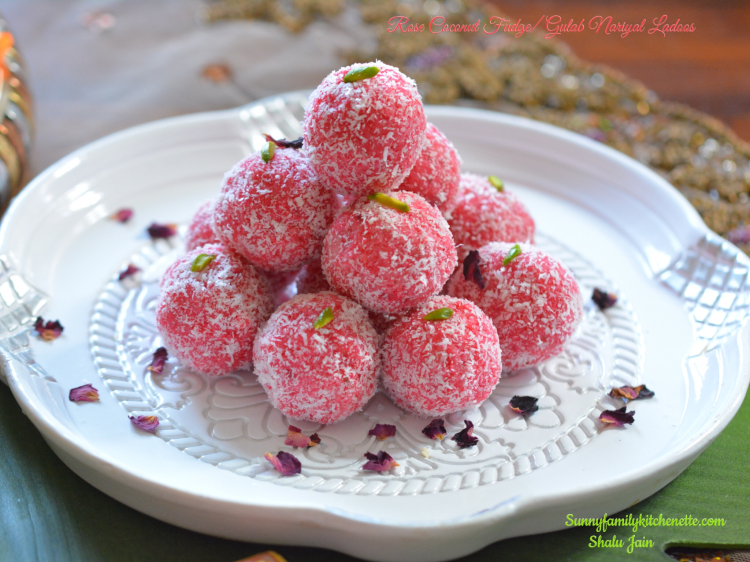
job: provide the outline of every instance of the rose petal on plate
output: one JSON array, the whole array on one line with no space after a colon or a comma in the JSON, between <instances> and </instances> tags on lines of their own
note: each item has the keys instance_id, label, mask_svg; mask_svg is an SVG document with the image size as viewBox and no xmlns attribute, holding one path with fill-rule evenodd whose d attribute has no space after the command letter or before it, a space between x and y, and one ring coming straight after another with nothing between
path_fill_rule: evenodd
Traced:
<instances>
[{"instance_id":1,"label":"rose petal on plate","mask_svg":"<svg viewBox=\"0 0 750 562\"><path fill-rule=\"evenodd\" d=\"M126 208L122 208L108 217L113 220L117 221L121 223L127 223L132 217L134 213L133 209Z\"/></svg>"},{"instance_id":2,"label":"rose petal on plate","mask_svg":"<svg viewBox=\"0 0 750 562\"><path fill-rule=\"evenodd\" d=\"M616 305L617 301L617 297L615 294L604 291L594 287L591 299L597 306L602 311L612 307Z\"/></svg>"},{"instance_id":3,"label":"rose petal on plate","mask_svg":"<svg viewBox=\"0 0 750 562\"><path fill-rule=\"evenodd\" d=\"M152 361L147 370L152 372L156 374L162 374L166 362L168 358L168 353L165 347L160 347L154 352L153 356Z\"/></svg>"},{"instance_id":4,"label":"rose petal on plate","mask_svg":"<svg viewBox=\"0 0 750 562\"><path fill-rule=\"evenodd\" d=\"M119 281L122 281L131 277L141 271L141 269L137 267L132 264L128 264L126 268L119 273L118 278Z\"/></svg>"},{"instance_id":5,"label":"rose petal on plate","mask_svg":"<svg viewBox=\"0 0 750 562\"><path fill-rule=\"evenodd\" d=\"M177 234L177 229L176 225L172 224L168 224L152 223L147 229L148 234L152 240L163 239L167 239Z\"/></svg>"},{"instance_id":6,"label":"rose petal on plate","mask_svg":"<svg viewBox=\"0 0 750 562\"><path fill-rule=\"evenodd\" d=\"M320 444L321 440L317 433L313 433L309 438L308 447L312 447L317 445Z\"/></svg>"},{"instance_id":7,"label":"rose petal on plate","mask_svg":"<svg viewBox=\"0 0 750 562\"><path fill-rule=\"evenodd\" d=\"M447 433L445 426L445 421L442 419L434 419L424 428L422 429L422 433L429 438L433 440L442 440Z\"/></svg>"},{"instance_id":8,"label":"rose petal on plate","mask_svg":"<svg viewBox=\"0 0 750 562\"><path fill-rule=\"evenodd\" d=\"M607 410L600 414L599 419L602 423L611 424L620 427L627 424L633 424L635 411L626 412L626 407L623 407L617 410Z\"/></svg>"},{"instance_id":9,"label":"rose petal on plate","mask_svg":"<svg viewBox=\"0 0 750 562\"><path fill-rule=\"evenodd\" d=\"M453 435L452 439L456 442L458 447L462 449L470 448L476 445L479 441L477 437L473 435L474 424L469 420L464 420L465 428L459 432Z\"/></svg>"},{"instance_id":10,"label":"rose petal on plate","mask_svg":"<svg viewBox=\"0 0 750 562\"><path fill-rule=\"evenodd\" d=\"M72 402L98 402L100 399L98 390L91 385L93 384L84 384L84 385L71 389L69 393L69 400Z\"/></svg>"},{"instance_id":11,"label":"rose petal on plate","mask_svg":"<svg viewBox=\"0 0 750 562\"><path fill-rule=\"evenodd\" d=\"M622 398L628 400L644 399L653 397L656 394L644 385L639 385L634 387L630 386L625 386L614 388L609 392L609 396L613 398Z\"/></svg>"},{"instance_id":12,"label":"rose petal on plate","mask_svg":"<svg viewBox=\"0 0 750 562\"><path fill-rule=\"evenodd\" d=\"M38 317L35 322L34 329L43 341L52 341L58 338L62 334L64 327L60 324L59 320L45 322L42 317Z\"/></svg>"},{"instance_id":13,"label":"rose petal on plate","mask_svg":"<svg viewBox=\"0 0 750 562\"><path fill-rule=\"evenodd\" d=\"M290 148L298 150L303 147L303 137L298 137L300 138L290 141L285 140L287 139L281 139L277 140L267 134L264 134L266 141L275 143L278 147L283 148Z\"/></svg>"},{"instance_id":14,"label":"rose petal on plate","mask_svg":"<svg viewBox=\"0 0 750 562\"><path fill-rule=\"evenodd\" d=\"M282 476L289 476L299 474L301 471L301 462L292 454L281 451L275 455L267 452L264 456Z\"/></svg>"},{"instance_id":15,"label":"rose petal on plate","mask_svg":"<svg viewBox=\"0 0 750 562\"><path fill-rule=\"evenodd\" d=\"M367 462L362 466L363 470L382 472L390 470L390 469L399 465L386 451L379 451L376 455L367 451L364 456L367 458Z\"/></svg>"},{"instance_id":16,"label":"rose petal on plate","mask_svg":"<svg viewBox=\"0 0 750 562\"><path fill-rule=\"evenodd\" d=\"M396 434L396 428L394 425L384 424L376 424L374 428L373 428L368 432L368 436L375 436L379 440L384 440L390 437L394 437Z\"/></svg>"},{"instance_id":17,"label":"rose petal on plate","mask_svg":"<svg viewBox=\"0 0 750 562\"><path fill-rule=\"evenodd\" d=\"M538 409L538 398L530 396L522 396L514 395L509 402L509 407L515 412L521 415L535 413Z\"/></svg>"},{"instance_id":18,"label":"rose petal on plate","mask_svg":"<svg viewBox=\"0 0 750 562\"><path fill-rule=\"evenodd\" d=\"M266 551L243 559L236 562L287 562L287 560L282 556L274 551Z\"/></svg>"},{"instance_id":19,"label":"rose petal on plate","mask_svg":"<svg viewBox=\"0 0 750 562\"><path fill-rule=\"evenodd\" d=\"M481 259L478 250L471 250L464 260L463 267L463 273L465 281L472 281L481 289L485 289L485 283L480 269Z\"/></svg>"},{"instance_id":20,"label":"rose petal on plate","mask_svg":"<svg viewBox=\"0 0 750 562\"><path fill-rule=\"evenodd\" d=\"M159 418L155 415L138 415L136 416L129 416L130 421L138 428L148 432L154 433L159 425Z\"/></svg>"},{"instance_id":21,"label":"rose petal on plate","mask_svg":"<svg viewBox=\"0 0 750 562\"><path fill-rule=\"evenodd\" d=\"M292 425L288 425L288 432L284 444L296 448L303 448L308 446L310 439L302 433L300 429Z\"/></svg>"}]
</instances>

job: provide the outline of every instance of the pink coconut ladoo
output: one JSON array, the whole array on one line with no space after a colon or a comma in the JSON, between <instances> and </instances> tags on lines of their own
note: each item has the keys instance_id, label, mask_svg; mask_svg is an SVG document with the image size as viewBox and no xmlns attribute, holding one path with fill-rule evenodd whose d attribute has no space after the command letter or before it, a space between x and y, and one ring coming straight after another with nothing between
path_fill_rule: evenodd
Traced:
<instances>
[{"instance_id":1,"label":"pink coconut ladoo","mask_svg":"<svg viewBox=\"0 0 750 562\"><path fill-rule=\"evenodd\" d=\"M254 369L272 404L288 417L324 423L333 423L341 420L362 408L375 392L379 365L378 336L368 319L366 310L353 301L331 291L313 294L297 295L277 309L257 336L254 346Z\"/></svg>"},{"instance_id":2,"label":"pink coconut ladoo","mask_svg":"<svg viewBox=\"0 0 750 562\"><path fill-rule=\"evenodd\" d=\"M426 129L426 118L416 83L397 69L378 61L344 67L329 74L311 95L304 117L304 146L313 168L323 183L339 193L356 197L395 189L408 175L418 159L425 141Z\"/></svg>"},{"instance_id":3,"label":"pink coconut ladoo","mask_svg":"<svg viewBox=\"0 0 750 562\"><path fill-rule=\"evenodd\" d=\"M217 243L219 241L214 231L213 226L214 198L203 203L196 212L188 226L185 236L186 251L190 251L205 244Z\"/></svg>"},{"instance_id":4,"label":"pink coconut ladoo","mask_svg":"<svg viewBox=\"0 0 750 562\"><path fill-rule=\"evenodd\" d=\"M397 189L414 192L422 196L430 203L437 206L443 214L453 209L458 199L459 191L461 161L457 152L450 141L432 124L428 122L426 133L426 143L416 163L407 177Z\"/></svg>"},{"instance_id":5,"label":"pink coconut ladoo","mask_svg":"<svg viewBox=\"0 0 750 562\"><path fill-rule=\"evenodd\" d=\"M489 318L475 305L467 300L444 296L435 296L395 322L386 332L381 349L383 383L388 392L398 406L424 417L437 417L465 409L483 402L491 393L500 378L502 370L502 354L497 332Z\"/></svg>"},{"instance_id":6,"label":"pink coconut ladoo","mask_svg":"<svg viewBox=\"0 0 750 562\"><path fill-rule=\"evenodd\" d=\"M527 209L517 197L506 189L499 190L489 182L488 177L464 172L461 177L457 203L447 216L455 242L458 247L459 259L463 259L470 250L477 249L491 242L534 242L535 223Z\"/></svg>"},{"instance_id":7,"label":"pink coconut ladoo","mask_svg":"<svg viewBox=\"0 0 750 562\"><path fill-rule=\"evenodd\" d=\"M167 270L161 280L161 288L156 307L156 325L168 351L186 365L207 375L223 375L239 369L248 369L252 362L252 344L257 331L270 315L273 305L266 279L238 254L219 244L208 244L191 251L177 259Z\"/></svg>"},{"instance_id":8,"label":"pink coconut ladoo","mask_svg":"<svg viewBox=\"0 0 750 562\"><path fill-rule=\"evenodd\" d=\"M528 244L490 243L480 248L477 254L471 254L466 259L463 270L456 271L449 282L448 291L451 296L471 300L492 320L497 331L503 352L503 370L511 371L538 364L560 353L575 331L583 315L583 301L579 287L572 273L560 262L536 247Z\"/></svg>"},{"instance_id":9,"label":"pink coconut ladoo","mask_svg":"<svg viewBox=\"0 0 750 562\"><path fill-rule=\"evenodd\" d=\"M332 221L338 205L335 195L320 182L305 157L299 150L275 148L270 155L253 154L241 161L225 176L221 192L216 201L214 216L214 228L219 239L226 245L237 251L257 267L276 272L297 270L320 252L323 238Z\"/></svg>"},{"instance_id":10,"label":"pink coconut ladoo","mask_svg":"<svg viewBox=\"0 0 750 562\"><path fill-rule=\"evenodd\" d=\"M438 210L418 195L404 191L379 194L379 198L386 203L366 197L343 209L331 227L325 239L321 261L324 273L334 290L355 300L372 311L389 314L400 314L420 304L439 291L457 265L456 252L448 224ZM389 205L400 206L404 211Z\"/></svg>"}]
</instances>

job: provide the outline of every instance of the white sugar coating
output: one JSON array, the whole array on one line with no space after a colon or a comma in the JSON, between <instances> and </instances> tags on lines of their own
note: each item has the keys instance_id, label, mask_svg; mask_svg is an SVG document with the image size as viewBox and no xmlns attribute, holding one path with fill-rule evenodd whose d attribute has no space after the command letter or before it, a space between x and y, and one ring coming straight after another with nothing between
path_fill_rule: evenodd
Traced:
<instances>
[{"instance_id":1,"label":"white sugar coating","mask_svg":"<svg viewBox=\"0 0 750 562\"><path fill-rule=\"evenodd\" d=\"M560 262L533 245L520 243L521 254L504 267L501 263L515 245L509 243L491 243L479 248L481 274L486 286L482 290L475 282L465 279L462 270L455 271L448 284L449 295L471 300L485 312L497 329L503 353L503 368L510 371L538 364L558 354L575 331L583 315L583 298L573 274Z\"/></svg>"},{"instance_id":2,"label":"white sugar coating","mask_svg":"<svg viewBox=\"0 0 750 562\"><path fill-rule=\"evenodd\" d=\"M496 386L502 372L502 353L497 333L490 319L471 301L441 295L433 297L413 311L395 321L385 334L381 350L383 384L397 405L423 417L437 417L469 408L484 401ZM423 316L442 308L450 308L454 315L447 320L425 321Z\"/></svg>"},{"instance_id":3,"label":"white sugar coating","mask_svg":"<svg viewBox=\"0 0 750 562\"><path fill-rule=\"evenodd\" d=\"M451 211L446 214L455 242L458 247L459 259L463 259L469 252L491 242L533 242L535 227L534 221L526 208L516 195L506 189L500 192L490 183L487 177L464 172L461 177L457 202Z\"/></svg>"},{"instance_id":4,"label":"white sugar coating","mask_svg":"<svg viewBox=\"0 0 750 562\"><path fill-rule=\"evenodd\" d=\"M339 193L356 196L395 189L410 172L418 158L426 139L426 118L416 83L394 67L376 61L342 68L329 74L312 94L304 116L304 148L322 182ZM351 83L342 82L348 70L376 65L381 70L374 77Z\"/></svg>"},{"instance_id":5,"label":"white sugar coating","mask_svg":"<svg viewBox=\"0 0 750 562\"><path fill-rule=\"evenodd\" d=\"M330 291L320 293L297 295L277 309L257 336L254 345L254 367L259 381L265 389L272 404L288 417L323 423L334 423L362 408L376 391L379 366L378 336L369 320L365 309L353 301ZM333 320L316 330L314 326L316 320L329 306L333 311Z\"/></svg>"},{"instance_id":6,"label":"white sugar coating","mask_svg":"<svg viewBox=\"0 0 750 562\"><path fill-rule=\"evenodd\" d=\"M457 265L457 256L448 224L438 210L418 195L404 191L385 193L408 204L411 211L404 213L363 197L344 209L336 219L324 241L321 261L325 277L336 291L355 300L373 311L389 314L400 314L420 304L439 292Z\"/></svg>"},{"instance_id":7,"label":"white sugar coating","mask_svg":"<svg viewBox=\"0 0 750 562\"><path fill-rule=\"evenodd\" d=\"M219 241L214 231L213 222L213 218L215 199L212 198L201 205L188 226L185 236L186 251L192 250L204 244L215 243Z\"/></svg>"},{"instance_id":8,"label":"white sugar coating","mask_svg":"<svg viewBox=\"0 0 750 562\"><path fill-rule=\"evenodd\" d=\"M208 244L188 252L176 260L164 273L156 308L156 325L169 353L180 359L183 364L209 375L223 375L238 369L247 369L251 365L253 340L262 323L266 321L273 309L270 289L264 276L238 254L219 244ZM201 254L216 255L215 259L201 272L190 271L193 261Z\"/></svg>"},{"instance_id":9,"label":"white sugar coating","mask_svg":"<svg viewBox=\"0 0 750 562\"><path fill-rule=\"evenodd\" d=\"M459 194L461 160L454 146L434 124L428 122L427 127L426 141L419 158L409 174L398 189L414 192L422 196L430 203L436 205L445 216L456 204Z\"/></svg>"},{"instance_id":10,"label":"white sugar coating","mask_svg":"<svg viewBox=\"0 0 750 562\"><path fill-rule=\"evenodd\" d=\"M320 182L310 166L306 157L297 150L276 148L274 157L269 163L264 162L259 154L253 154L238 163L225 176L220 194L217 198L214 215L214 227L217 235L222 242L240 253L256 266L272 271L290 271L301 268L305 263L319 254L323 238L332 221L338 205L335 195Z\"/></svg>"}]
</instances>

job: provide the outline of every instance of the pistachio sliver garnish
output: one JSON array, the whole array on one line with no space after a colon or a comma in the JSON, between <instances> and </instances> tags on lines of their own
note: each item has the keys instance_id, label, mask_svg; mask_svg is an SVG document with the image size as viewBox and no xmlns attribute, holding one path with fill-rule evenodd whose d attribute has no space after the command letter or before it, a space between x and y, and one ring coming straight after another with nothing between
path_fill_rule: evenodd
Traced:
<instances>
[{"instance_id":1,"label":"pistachio sliver garnish","mask_svg":"<svg viewBox=\"0 0 750 562\"><path fill-rule=\"evenodd\" d=\"M380 69L376 66L368 66L350 70L344 75L343 80L346 83L350 83L359 81L371 78L375 76L379 73Z\"/></svg>"},{"instance_id":2,"label":"pistachio sliver garnish","mask_svg":"<svg viewBox=\"0 0 750 562\"><path fill-rule=\"evenodd\" d=\"M504 182L498 177L494 175L490 175L488 178L489 183L498 191L501 192L504 190Z\"/></svg>"},{"instance_id":3,"label":"pistachio sliver garnish","mask_svg":"<svg viewBox=\"0 0 750 562\"><path fill-rule=\"evenodd\" d=\"M274 158L276 144L271 141L267 141L263 146L260 152L262 160L266 163L268 163Z\"/></svg>"},{"instance_id":4,"label":"pistachio sliver garnish","mask_svg":"<svg viewBox=\"0 0 750 562\"><path fill-rule=\"evenodd\" d=\"M448 319L452 317L454 312L451 308L441 308L433 311L429 313L422 318L425 321L435 321L444 320Z\"/></svg>"},{"instance_id":5,"label":"pistachio sliver garnish","mask_svg":"<svg viewBox=\"0 0 750 562\"><path fill-rule=\"evenodd\" d=\"M332 307L327 307L319 316L315 321L313 325L314 329L318 330L330 323L334 319L334 315Z\"/></svg>"},{"instance_id":6,"label":"pistachio sliver garnish","mask_svg":"<svg viewBox=\"0 0 750 562\"><path fill-rule=\"evenodd\" d=\"M191 267L191 272L200 272L206 269L209 265L216 257L216 255L204 254L199 254L194 260Z\"/></svg>"},{"instance_id":7,"label":"pistachio sliver garnish","mask_svg":"<svg viewBox=\"0 0 750 562\"><path fill-rule=\"evenodd\" d=\"M519 244L515 244L508 253L503 260L502 263L503 266L506 266L522 253L521 248Z\"/></svg>"},{"instance_id":8,"label":"pistachio sliver garnish","mask_svg":"<svg viewBox=\"0 0 750 562\"><path fill-rule=\"evenodd\" d=\"M383 193L374 193L367 196L368 199L375 201L385 206L395 209L400 212L407 213L410 211L409 205L406 203L395 198L388 196Z\"/></svg>"}]
</instances>

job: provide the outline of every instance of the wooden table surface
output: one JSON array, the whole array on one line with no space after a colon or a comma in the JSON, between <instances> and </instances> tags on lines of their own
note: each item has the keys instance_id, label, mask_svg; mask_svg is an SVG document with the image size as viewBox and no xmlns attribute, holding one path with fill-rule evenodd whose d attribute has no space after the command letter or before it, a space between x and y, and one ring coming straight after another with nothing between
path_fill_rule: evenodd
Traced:
<instances>
[{"instance_id":1,"label":"wooden table surface","mask_svg":"<svg viewBox=\"0 0 750 562\"><path fill-rule=\"evenodd\" d=\"M607 64L642 82L658 94L661 99L685 103L724 121L743 139L750 141L750 0L630 0L623 2L596 0L493 0L500 10L514 18L521 18L523 23L535 23L543 16L560 15L563 21L588 22L595 16L611 16L613 22L639 23L646 18L646 31L652 26L651 21L666 14L670 23L694 23L695 31L691 33L670 33L665 37L660 34L636 33L623 38L616 34L606 35L588 29L580 33L565 33L558 36L571 47L575 54L588 61Z\"/></svg>"}]
</instances>

